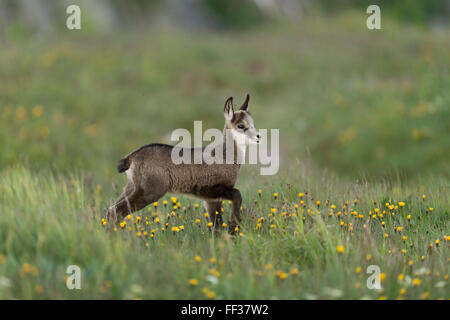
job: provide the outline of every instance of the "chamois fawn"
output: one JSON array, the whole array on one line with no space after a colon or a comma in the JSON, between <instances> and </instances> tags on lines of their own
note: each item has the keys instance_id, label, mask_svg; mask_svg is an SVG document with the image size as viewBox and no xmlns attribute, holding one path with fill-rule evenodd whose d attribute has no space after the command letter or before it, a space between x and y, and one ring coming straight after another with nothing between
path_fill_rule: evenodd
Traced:
<instances>
[{"instance_id":1,"label":"chamois fawn","mask_svg":"<svg viewBox=\"0 0 450 320\"><path fill-rule=\"evenodd\" d=\"M233 152L231 161L208 164L202 159L200 164L196 164L192 161L188 163L175 164L171 157L174 146L156 143L145 145L129 154L119 162L118 169L119 173L126 172L128 181L124 191L118 200L106 210L107 219L121 219L128 214L139 210L159 199L167 193L189 194L204 200L204 205L210 220L216 229L222 226L221 204L222 200L232 200L232 212L228 224L229 232L233 234L237 224L241 222L240 211L242 199L240 191L234 188L242 161L238 161L245 153L246 144L259 143L261 137L254 126L254 122L248 110L249 95L247 94L245 101L238 111L233 111L233 97L228 98L224 107L225 122L220 149L223 154L223 159L227 159L227 153ZM181 148L181 153L188 152L193 160L194 152L200 148Z\"/></svg>"}]
</instances>

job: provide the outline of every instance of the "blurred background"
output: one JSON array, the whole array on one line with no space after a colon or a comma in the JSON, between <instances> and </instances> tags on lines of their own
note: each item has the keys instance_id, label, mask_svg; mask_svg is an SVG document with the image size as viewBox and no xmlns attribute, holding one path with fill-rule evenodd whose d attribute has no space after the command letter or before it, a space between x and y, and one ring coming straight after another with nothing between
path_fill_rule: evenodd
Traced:
<instances>
[{"instance_id":1,"label":"blurred background","mask_svg":"<svg viewBox=\"0 0 450 320\"><path fill-rule=\"evenodd\" d=\"M115 167L118 159L143 144L154 142L170 143L170 133L178 127L193 131L193 120L203 120L203 129L223 127L223 105L228 96L234 96L236 104L241 103L247 92L251 95L250 108L257 128L280 129L281 170L305 162L334 176L380 178L394 174L401 178L429 175L450 176L450 0L403 0L389 1L337 0L333 1L291 0L182 0L127 1L113 0L82 1L0 0L0 170L21 162L38 171L43 168L63 172L82 172L100 181L116 180ZM72 3L81 7L81 30L68 30L66 9ZM381 7L381 30L368 30L366 9L372 3Z\"/></svg>"}]
</instances>

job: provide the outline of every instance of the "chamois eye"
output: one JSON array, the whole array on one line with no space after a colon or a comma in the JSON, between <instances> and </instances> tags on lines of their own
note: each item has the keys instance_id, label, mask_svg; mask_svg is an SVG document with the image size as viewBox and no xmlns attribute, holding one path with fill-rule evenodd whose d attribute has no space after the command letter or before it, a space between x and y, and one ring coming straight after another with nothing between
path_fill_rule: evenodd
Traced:
<instances>
[{"instance_id":1,"label":"chamois eye","mask_svg":"<svg viewBox=\"0 0 450 320\"><path fill-rule=\"evenodd\" d=\"M245 127L243 124L240 124L237 126L238 128L243 130Z\"/></svg>"}]
</instances>

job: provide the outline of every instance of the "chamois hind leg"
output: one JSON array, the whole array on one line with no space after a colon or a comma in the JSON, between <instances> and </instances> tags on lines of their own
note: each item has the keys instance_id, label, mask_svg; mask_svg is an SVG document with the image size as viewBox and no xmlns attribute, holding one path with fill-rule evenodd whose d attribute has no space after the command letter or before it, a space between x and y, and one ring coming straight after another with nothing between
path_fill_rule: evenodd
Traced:
<instances>
[{"instance_id":1,"label":"chamois hind leg","mask_svg":"<svg viewBox=\"0 0 450 320\"><path fill-rule=\"evenodd\" d=\"M151 194L147 194L141 189L135 189L129 196L125 196L122 200L119 201L115 207L115 211L117 218L122 219L127 215L142 209L149 204L158 200L163 195L150 193Z\"/></svg>"},{"instance_id":2,"label":"chamois hind leg","mask_svg":"<svg viewBox=\"0 0 450 320\"><path fill-rule=\"evenodd\" d=\"M107 221L116 221L117 215L117 208L123 203L124 199L130 196L133 192L134 188L134 184L130 181L129 181L126 186L124 190L117 201L105 210L105 214Z\"/></svg>"},{"instance_id":3,"label":"chamois hind leg","mask_svg":"<svg viewBox=\"0 0 450 320\"><path fill-rule=\"evenodd\" d=\"M213 224L215 230L220 230L221 226L222 226L223 222L221 211L221 201L214 201L210 200L212 201L204 201L204 206L208 214L210 220Z\"/></svg>"}]
</instances>

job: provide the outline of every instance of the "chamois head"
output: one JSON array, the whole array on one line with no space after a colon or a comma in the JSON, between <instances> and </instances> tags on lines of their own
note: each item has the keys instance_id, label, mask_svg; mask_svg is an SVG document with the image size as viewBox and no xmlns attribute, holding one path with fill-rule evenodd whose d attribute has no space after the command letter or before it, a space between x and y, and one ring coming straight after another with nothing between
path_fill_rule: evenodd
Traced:
<instances>
[{"instance_id":1,"label":"chamois head","mask_svg":"<svg viewBox=\"0 0 450 320\"><path fill-rule=\"evenodd\" d=\"M255 128L253 119L250 114L248 110L249 95L248 93L244 102L237 112L233 110L233 97L228 98L225 104L224 111L224 115L226 120L225 125L225 129L230 130L233 136L234 140L242 142L246 144L260 143L260 136L258 132Z\"/></svg>"}]
</instances>

